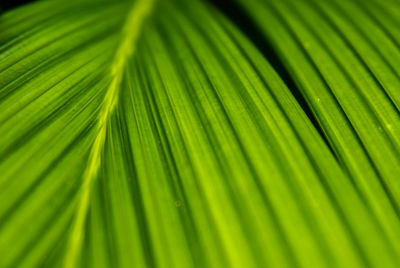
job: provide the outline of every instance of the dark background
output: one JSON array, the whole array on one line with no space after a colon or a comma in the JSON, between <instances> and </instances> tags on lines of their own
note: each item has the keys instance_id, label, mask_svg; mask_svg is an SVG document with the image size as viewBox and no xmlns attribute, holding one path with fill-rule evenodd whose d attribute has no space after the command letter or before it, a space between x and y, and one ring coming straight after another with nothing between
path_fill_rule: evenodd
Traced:
<instances>
[{"instance_id":1,"label":"dark background","mask_svg":"<svg viewBox=\"0 0 400 268\"><path fill-rule=\"evenodd\" d=\"M13 8L23 4L26 3L34 1L32 0L0 0L0 7L1 11L5 11Z\"/></svg>"}]
</instances>

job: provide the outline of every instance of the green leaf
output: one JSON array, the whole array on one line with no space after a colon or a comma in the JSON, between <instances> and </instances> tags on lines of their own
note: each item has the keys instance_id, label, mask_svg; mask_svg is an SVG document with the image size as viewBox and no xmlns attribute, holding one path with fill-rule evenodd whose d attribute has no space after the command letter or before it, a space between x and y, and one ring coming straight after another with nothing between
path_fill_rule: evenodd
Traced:
<instances>
[{"instance_id":1,"label":"green leaf","mask_svg":"<svg viewBox=\"0 0 400 268\"><path fill-rule=\"evenodd\" d=\"M391 6L397 6L395 2L371 2L360 7L358 1L278 1L238 0L255 21L290 73L317 119L318 131L283 81L251 41L215 8L201 1L108 0L55 0L35 2L5 13L0 20L0 267L301 267L396 267L400 261L398 204L400 187L396 178L400 171L399 138L398 48L395 42L397 17ZM374 12L374 5L380 6L379 12ZM375 39L367 34L373 30Z\"/></svg>"}]
</instances>

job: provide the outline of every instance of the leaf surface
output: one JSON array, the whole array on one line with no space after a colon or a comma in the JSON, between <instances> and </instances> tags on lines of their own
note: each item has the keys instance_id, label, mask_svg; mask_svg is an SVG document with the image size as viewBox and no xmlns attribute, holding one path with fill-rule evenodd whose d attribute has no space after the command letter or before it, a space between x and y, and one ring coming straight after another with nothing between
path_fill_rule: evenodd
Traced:
<instances>
[{"instance_id":1,"label":"leaf surface","mask_svg":"<svg viewBox=\"0 0 400 268\"><path fill-rule=\"evenodd\" d=\"M396 73L386 71L396 69L396 61L367 42L356 26L343 20L346 41L318 14L326 7L309 4L286 1L261 4L254 0L245 3L259 23L266 13L269 27L261 28L276 44L285 43L281 53L309 102L332 148L332 152L285 84L259 51L233 24L208 4L198 1L64 1L38 1L0 16L0 261L0 267L329 267L395 266L399 261L399 223L396 211L398 184L394 178L399 168L397 94L393 87L398 83ZM315 53L309 53L299 46L307 41ZM390 49L397 51L388 37L384 44ZM357 55L348 46L352 41L356 47ZM296 9L311 21L301 19ZM314 21L322 27L312 28ZM375 52L371 60L365 56Z\"/></svg>"}]
</instances>

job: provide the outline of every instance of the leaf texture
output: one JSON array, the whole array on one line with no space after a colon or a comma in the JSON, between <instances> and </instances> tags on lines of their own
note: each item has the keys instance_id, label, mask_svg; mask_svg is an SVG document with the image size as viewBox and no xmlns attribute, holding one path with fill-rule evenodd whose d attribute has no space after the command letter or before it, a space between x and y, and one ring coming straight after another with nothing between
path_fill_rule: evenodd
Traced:
<instances>
[{"instance_id":1,"label":"leaf texture","mask_svg":"<svg viewBox=\"0 0 400 268\"><path fill-rule=\"evenodd\" d=\"M254 44L215 8L202 1L134 0L37 1L0 16L0 263L0 267L310 267L397 267L400 261L398 204L399 200L399 125L398 60L396 2L369 1L364 5L357 1L279 1L237 0L252 17L291 74L317 120L319 132L289 89Z\"/></svg>"},{"instance_id":2,"label":"leaf texture","mask_svg":"<svg viewBox=\"0 0 400 268\"><path fill-rule=\"evenodd\" d=\"M399 130L399 68L398 63L399 47L397 30L399 21L395 15L400 6L394 1L271 1L238 1L238 4L245 8L254 23L274 49L307 102L339 160L352 178L353 183L366 203L372 210L389 236L393 238L393 245L398 249L398 242L399 188L398 179L400 163L398 136ZM371 258L376 256L375 265L379 266L382 260L381 255L371 254ZM367 237L364 243L371 243Z\"/></svg>"}]
</instances>

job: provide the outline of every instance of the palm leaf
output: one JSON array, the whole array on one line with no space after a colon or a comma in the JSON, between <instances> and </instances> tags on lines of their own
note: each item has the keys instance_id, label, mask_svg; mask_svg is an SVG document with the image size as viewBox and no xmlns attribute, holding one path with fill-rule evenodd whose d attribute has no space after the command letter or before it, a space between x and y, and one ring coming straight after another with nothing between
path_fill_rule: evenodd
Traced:
<instances>
[{"instance_id":1,"label":"palm leaf","mask_svg":"<svg viewBox=\"0 0 400 268\"><path fill-rule=\"evenodd\" d=\"M361 3L357 1L280 1L236 0L275 51L306 101L300 105L292 93L255 45L214 7L201 1L105 0L54 0L31 3L3 14L0 21L0 267L384 267L396 267L400 261L399 184L397 178L400 170L399 141L399 50L397 44L398 6L395 1ZM308 106L318 122L313 122L305 111Z\"/></svg>"}]
</instances>

